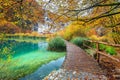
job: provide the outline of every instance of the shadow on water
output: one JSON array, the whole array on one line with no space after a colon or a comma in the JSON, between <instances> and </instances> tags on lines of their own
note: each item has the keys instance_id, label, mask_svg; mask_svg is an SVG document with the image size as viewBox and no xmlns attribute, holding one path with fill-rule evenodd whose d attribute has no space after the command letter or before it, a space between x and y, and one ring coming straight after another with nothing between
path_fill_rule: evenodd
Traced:
<instances>
[{"instance_id":1,"label":"shadow on water","mask_svg":"<svg viewBox=\"0 0 120 80\"><path fill-rule=\"evenodd\" d=\"M49 63L42 66L37 70L33 73L24 77L25 78L21 78L18 80L41 80L46 76L52 71L54 70L58 70L62 65L64 61L65 57L61 57L63 58L60 58L56 60L52 61Z\"/></svg>"}]
</instances>

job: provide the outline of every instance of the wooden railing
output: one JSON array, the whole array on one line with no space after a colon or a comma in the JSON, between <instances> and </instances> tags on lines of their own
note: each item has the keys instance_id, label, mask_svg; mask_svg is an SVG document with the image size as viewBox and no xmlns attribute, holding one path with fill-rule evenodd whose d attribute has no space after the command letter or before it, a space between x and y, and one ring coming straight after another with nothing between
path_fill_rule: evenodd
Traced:
<instances>
[{"instance_id":1,"label":"wooden railing","mask_svg":"<svg viewBox=\"0 0 120 80\"><path fill-rule=\"evenodd\" d=\"M84 40L83 45L84 46L94 50L96 53L97 57L96 58L98 63L100 63L100 55L102 55L112 59L113 60L118 61L116 62L120 62L120 60L116 58L111 55L108 54L104 51L100 51L100 47L99 44L102 44L115 47L119 47L120 49L120 44L110 44L105 42L101 42L89 40ZM90 46L85 44L85 43L89 43L88 42L97 44L96 45L96 49L95 49Z\"/></svg>"}]
</instances>

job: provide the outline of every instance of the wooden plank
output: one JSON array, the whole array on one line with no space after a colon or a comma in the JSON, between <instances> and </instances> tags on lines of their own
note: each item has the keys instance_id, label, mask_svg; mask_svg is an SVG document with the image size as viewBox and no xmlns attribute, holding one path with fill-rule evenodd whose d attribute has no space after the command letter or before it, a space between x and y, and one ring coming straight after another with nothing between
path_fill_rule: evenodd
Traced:
<instances>
[{"instance_id":1,"label":"wooden plank","mask_svg":"<svg viewBox=\"0 0 120 80\"><path fill-rule=\"evenodd\" d=\"M86 45L87 44L83 44L83 46L84 46L96 51L97 50L91 47Z\"/></svg>"},{"instance_id":2,"label":"wooden plank","mask_svg":"<svg viewBox=\"0 0 120 80\"><path fill-rule=\"evenodd\" d=\"M112 59L113 60L118 61L116 62L120 62L120 60L106 53L98 51L98 53L102 55Z\"/></svg>"}]
</instances>

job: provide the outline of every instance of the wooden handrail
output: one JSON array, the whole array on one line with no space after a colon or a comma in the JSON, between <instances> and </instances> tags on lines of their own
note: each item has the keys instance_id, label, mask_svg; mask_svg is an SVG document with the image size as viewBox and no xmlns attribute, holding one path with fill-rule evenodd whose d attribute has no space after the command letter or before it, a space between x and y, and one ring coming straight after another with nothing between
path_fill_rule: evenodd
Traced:
<instances>
[{"instance_id":1,"label":"wooden handrail","mask_svg":"<svg viewBox=\"0 0 120 80\"><path fill-rule=\"evenodd\" d=\"M107 45L116 47L120 47L120 44L110 44L105 42L101 42L89 40L83 40L85 41L97 43Z\"/></svg>"},{"instance_id":2,"label":"wooden handrail","mask_svg":"<svg viewBox=\"0 0 120 80\"><path fill-rule=\"evenodd\" d=\"M99 54L107 57L112 59L113 60L118 61L116 62L120 62L120 60L106 53L105 55L105 52L98 51Z\"/></svg>"},{"instance_id":3,"label":"wooden handrail","mask_svg":"<svg viewBox=\"0 0 120 80\"><path fill-rule=\"evenodd\" d=\"M89 40L83 40L86 41L93 43L96 43L97 49L93 49L93 48L89 46L84 43L83 42L83 46L85 46L89 48L94 50L95 52L96 50L97 56L97 60L99 64L100 60L100 55L102 55L112 59L113 60L118 61L116 62L120 62L120 60L110 55L105 52L99 50L99 44L102 44L111 46L116 47L120 47L120 44L110 44L105 42L101 42Z\"/></svg>"}]
</instances>

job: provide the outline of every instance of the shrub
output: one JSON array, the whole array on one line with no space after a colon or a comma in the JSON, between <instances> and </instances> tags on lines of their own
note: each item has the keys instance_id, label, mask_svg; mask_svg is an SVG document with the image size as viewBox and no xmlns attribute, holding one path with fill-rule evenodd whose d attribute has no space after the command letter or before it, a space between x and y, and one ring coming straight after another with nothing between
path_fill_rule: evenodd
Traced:
<instances>
[{"instance_id":1,"label":"shrub","mask_svg":"<svg viewBox=\"0 0 120 80\"><path fill-rule=\"evenodd\" d=\"M106 49L106 45L102 44L99 44L99 49L101 50L105 50Z\"/></svg>"},{"instance_id":2,"label":"shrub","mask_svg":"<svg viewBox=\"0 0 120 80\"><path fill-rule=\"evenodd\" d=\"M82 48L86 48L83 46L83 41L86 40L87 40L87 38L81 37L75 37L77 38L73 38L71 41L72 43Z\"/></svg>"},{"instance_id":3,"label":"shrub","mask_svg":"<svg viewBox=\"0 0 120 80\"><path fill-rule=\"evenodd\" d=\"M103 44L99 44L99 50L103 51L104 49L108 54L113 55L117 54L116 53L116 52L115 48L111 46L107 46ZM95 48L96 48L96 44L93 44L92 47Z\"/></svg>"},{"instance_id":4,"label":"shrub","mask_svg":"<svg viewBox=\"0 0 120 80\"><path fill-rule=\"evenodd\" d=\"M92 48L96 48L96 43L91 43Z\"/></svg>"},{"instance_id":5,"label":"shrub","mask_svg":"<svg viewBox=\"0 0 120 80\"><path fill-rule=\"evenodd\" d=\"M65 51L66 49L66 45L64 41L61 37L56 37L52 39L51 39L48 44L48 50L53 51Z\"/></svg>"},{"instance_id":6,"label":"shrub","mask_svg":"<svg viewBox=\"0 0 120 80\"><path fill-rule=\"evenodd\" d=\"M106 46L106 47L105 51L111 55L115 55L116 53L116 51L114 47L110 46Z\"/></svg>"}]
</instances>

